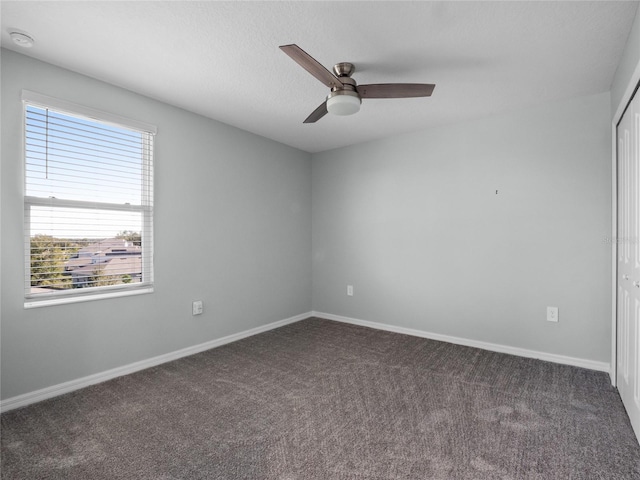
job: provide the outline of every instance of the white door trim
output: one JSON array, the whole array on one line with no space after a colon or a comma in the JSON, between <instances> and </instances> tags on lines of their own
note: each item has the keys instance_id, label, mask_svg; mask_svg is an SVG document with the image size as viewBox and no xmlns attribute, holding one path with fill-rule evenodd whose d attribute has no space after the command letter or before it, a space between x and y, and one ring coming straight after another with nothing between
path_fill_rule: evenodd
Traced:
<instances>
[{"instance_id":1,"label":"white door trim","mask_svg":"<svg viewBox=\"0 0 640 480\"><path fill-rule=\"evenodd\" d=\"M621 119L626 108L632 97L637 85L640 83L640 61L639 61L632 75L619 104L612 118L611 128L612 150L612 157L611 161L612 171L612 217L611 240L611 253L612 265L611 280L612 284L611 289L611 297L612 301L611 310L611 348L610 377L613 386L617 386L617 313L616 309L617 299L617 190L617 125Z\"/></svg>"}]
</instances>

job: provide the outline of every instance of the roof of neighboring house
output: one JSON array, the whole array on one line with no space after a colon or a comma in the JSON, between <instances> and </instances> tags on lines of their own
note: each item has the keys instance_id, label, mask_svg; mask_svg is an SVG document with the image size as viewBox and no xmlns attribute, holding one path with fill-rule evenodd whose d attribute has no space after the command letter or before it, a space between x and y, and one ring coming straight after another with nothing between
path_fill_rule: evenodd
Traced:
<instances>
[{"instance_id":1,"label":"roof of neighboring house","mask_svg":"<svg viewBox=\"0 0 640 480\"><path fill-rule=\"evenodd\" d=\"M71 274L75 277L83 277L96 275L98 270L100 275L106 276L115 275L113 276L129 275L133 276L138 275L142 272L142 261L141 256L120 256L112 257L103 263L86 265L72 270Z\"/></svg>"},{"instance_id":2,"label":"roof of neighboring house","mask_svg":"<svg viewBox=\"0 0 640 480\"><path fill-rule=\"evenodd\" d=\"M99 240L95 243L86 246L80 249L75 256L69 259L65 264L65 272L73 271L86 266L92 268L92 264L101 263L108 261L107 257L117 256L120 253L130 256L140 256L142 251L140 246L133 245L133 243L123 239L109 238L110 239Z\"/></svg>"}]
</instances>

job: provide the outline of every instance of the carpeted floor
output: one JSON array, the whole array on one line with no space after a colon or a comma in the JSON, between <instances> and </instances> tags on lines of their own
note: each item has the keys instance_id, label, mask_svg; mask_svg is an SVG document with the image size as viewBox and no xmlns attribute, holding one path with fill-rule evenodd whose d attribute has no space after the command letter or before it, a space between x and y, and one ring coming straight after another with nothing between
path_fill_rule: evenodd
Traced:
<instances>
[{"instance_id":1,"label":"carpeted floor","mask_svg":"<svg viewBox=\"0 0 640 480\"><path fill-rule=\"evenodd\" d=\"M640 479L640 450L617 392L606 374L319 319L309 319L273 331L7 413L2 415L2 479L80 479L84 480L147 479L237 479L264 480L349 479L367 480L408 479Z\"/></svg>"}]
</instances>

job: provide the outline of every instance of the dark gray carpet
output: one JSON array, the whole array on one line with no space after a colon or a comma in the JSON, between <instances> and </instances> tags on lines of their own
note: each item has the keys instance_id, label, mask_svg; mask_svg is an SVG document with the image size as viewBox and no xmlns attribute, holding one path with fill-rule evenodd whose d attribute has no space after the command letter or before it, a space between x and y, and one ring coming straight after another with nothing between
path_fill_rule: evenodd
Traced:
<instances>
[{"instance_id":1,"label":"dark gray carpet","mask_svg":"<svg viewBox=\"0 0 640 480\"><path fill-rule=\"evenodd\" d=\"M291 480L320 479L640 479L640 450L618 395L607 374L318 319L309 319L225 346L14 411L2 415L2 479L160 479L265 479Z\"/></svg>"}]
</instances>

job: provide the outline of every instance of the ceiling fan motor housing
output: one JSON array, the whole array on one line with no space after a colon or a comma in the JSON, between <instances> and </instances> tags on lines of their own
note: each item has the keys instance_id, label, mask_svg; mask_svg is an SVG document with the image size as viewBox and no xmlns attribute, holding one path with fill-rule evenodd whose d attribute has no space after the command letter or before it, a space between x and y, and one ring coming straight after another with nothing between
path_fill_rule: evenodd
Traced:
<instances>
[{"instance_id":1,"label":"ceiling fan motor housing","mask_svg":"<svg viewBox=\"0 0 640 480\"><path fill-rule=\"evenodd\" d=\"M356 89L356 84L355 80L349 77L354 73L355 69L353 64L346 62L342 62L334 65L333 70L337 77L342 83L342 88L332 88L331 92L327 97L326 103L327 111L332 114L342 116L351 115L357 113L360 109L361 99Z\"/></svg>"}]
</instances>

